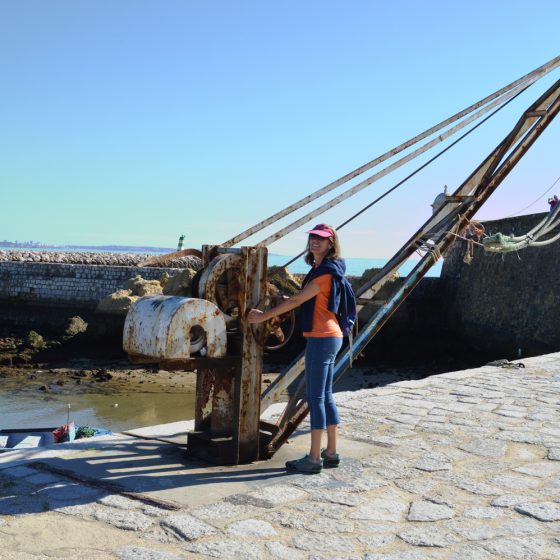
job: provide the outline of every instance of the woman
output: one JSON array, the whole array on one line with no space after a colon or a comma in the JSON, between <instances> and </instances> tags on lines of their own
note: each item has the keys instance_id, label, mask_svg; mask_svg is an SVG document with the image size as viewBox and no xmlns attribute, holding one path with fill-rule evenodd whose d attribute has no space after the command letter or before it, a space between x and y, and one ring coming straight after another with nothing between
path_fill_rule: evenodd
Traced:
<instances>
[{"instance_id":1,"label":"woman","mask_svg":"<svg viewBox=\"0 0 560 560\"><path fill-rule=\"evenodd\" d=\"M337 427L339 423L339 417L332 393L333 375L335 359L342 345L343 333L337 319L336 313L342 299L350 295L353 301L353 293L345 276L345 263L340 257L340 248L337 234L334 228L325 224L317 224L309 233L308 245L305 260L312 268L303 281L302 290L272 309L264 312L254 309L248 313L248 322L253 323L261 323L300 306L303 334L307 340L305 355L305 373L307 400L310 412L311 434L311 444L309 453L300 459L286 462L286 467L291 470L312 473L319 473L323 467L338 467L340 460L337 450ZM322 435L325 428L327 432L327 448L321 449Z\"/></svg>"}]
</instances>

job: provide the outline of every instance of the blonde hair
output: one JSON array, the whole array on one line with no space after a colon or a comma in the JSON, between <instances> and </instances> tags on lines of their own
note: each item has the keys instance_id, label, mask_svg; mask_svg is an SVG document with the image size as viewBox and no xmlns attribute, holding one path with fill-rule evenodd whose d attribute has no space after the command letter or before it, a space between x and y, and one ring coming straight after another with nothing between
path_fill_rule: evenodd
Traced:
<instances>
[{"instance_id":1,"label":"blonde hair","mask_svg":"<svg viewBox=\"0 0 560 560\"><path fill-rule=\"evenodd\" d=\"M337 232L336 232L335 228L327 224L323 224L328 227L333 231L333 235L328 238L330 243L330 247L328 252L325 257L325 259L337 259L341 257L341 252L340 245ZM313 255L309 248L309 237L308 240L304 259L306 263L311 266L316 263Z\"/></svg>"}]
</instances>

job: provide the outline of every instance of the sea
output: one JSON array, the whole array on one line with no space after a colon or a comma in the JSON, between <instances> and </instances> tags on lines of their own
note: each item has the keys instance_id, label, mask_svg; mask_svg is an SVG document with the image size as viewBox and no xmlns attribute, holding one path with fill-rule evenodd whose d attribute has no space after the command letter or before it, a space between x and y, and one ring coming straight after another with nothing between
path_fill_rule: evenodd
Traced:
<instances>
[{"instance_id":1,"label":"sea","mask_svg":"<svg viewBox=\"0 0 560 560\"><path fill-rule=\"evenodd\" d=\"M358 277L362 275L364 271L372 268L381 268L387 263L389 259L377 258L345 258L346 268L346 274L349 276L354 276ZM288 266L288 270L293 273L305 273L309 270L309 266L304 262L303 257L301 257ZM288 256L269 254L268 259L268 266L274 266L283 265L288 262L293 258ZM407 276L418 263L419 259L408 259L399 270L399 275L403 277ZM429 271L427 276L434 277L439 277L441 273L442 262L437 262Z\"/></svg>"},{"instance_id":2,"label":"sea","mask_svg":"<svg viewBox=\"0 0 560 560\"><path fill-rule=\"evenodd\" d=\"M18 250L64 252L90 252L158 254L159 255L176 251L176 249L151 247L117 246L15 246L5 247L0 244L0 250ZM385 258L345 258L347 276L361 276L365 270L373 268L381 268L390 260ZM295 257L272 253L268 253L268 266L283 266ZM303 257L300 257L288 266L288 270L293 274L306 273L310 267L304 262ZM418 264L419 260L411 258L403 264L399 271L400 277L405 277ZM441 273L442 260L433 265L426 275L430 277L439 277Z\"/></svg>"}]
</instances>

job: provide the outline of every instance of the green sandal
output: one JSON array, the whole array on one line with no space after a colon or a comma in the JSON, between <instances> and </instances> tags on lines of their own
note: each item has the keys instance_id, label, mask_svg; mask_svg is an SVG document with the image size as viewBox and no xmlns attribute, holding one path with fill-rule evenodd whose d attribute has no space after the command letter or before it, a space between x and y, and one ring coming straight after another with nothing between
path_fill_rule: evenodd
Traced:
<instances>
[{"instance_id":1,"label":"green sandal","mask_svg":"<svg viewBox=\"0 0 560 560\"><path fill-rule=\"evenodd\" d=\"M310 456L307 453L305 456L299 459L295 460L287 461L285 465L286 469L300 472L311 473L316 474L321 472L323 464L323 460L317 461L312 460Z\"/></svg>"},{"instance_id":2,"label":"green sandal","mask_svg":"<svg viewBox=\"0 0 560 560\"><path fill-rule=\"evenodd\" d=\"M338 468L340 461L340 456L337 452L333 455L327 454L327 449L321 449L321 456L323 460L323 466L326 468Z\"/></svg>"}]
</instances>

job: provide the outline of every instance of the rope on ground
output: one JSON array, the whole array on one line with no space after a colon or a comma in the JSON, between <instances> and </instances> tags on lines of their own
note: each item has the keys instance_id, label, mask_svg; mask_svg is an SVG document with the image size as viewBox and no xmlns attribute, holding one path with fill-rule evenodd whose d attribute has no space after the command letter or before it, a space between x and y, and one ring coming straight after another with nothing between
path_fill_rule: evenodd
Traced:
<instances>
[{"instance_id":1,"label":"rope on ground","mask_svg":"<svg viewBox=\"0 0 560 560\"><path fill-rule=\"evenodd\" d=\"M521 362L511 362L506 359L499 359L486 364L487 366L491 366L510 369L522 369L526 366Z\"/></svg>"}]
</instances>

